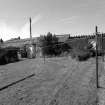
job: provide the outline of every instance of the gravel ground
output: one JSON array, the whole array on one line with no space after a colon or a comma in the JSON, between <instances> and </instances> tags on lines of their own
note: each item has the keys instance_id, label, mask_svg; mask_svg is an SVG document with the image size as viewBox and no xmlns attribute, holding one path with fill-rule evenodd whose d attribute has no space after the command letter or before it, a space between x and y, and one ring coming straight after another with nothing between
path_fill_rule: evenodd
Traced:
<instances>
[{"instance_id":1,"label":"gravel ground","mask_svg":"<svg viewBox=\"0 0 105 105\"><path fill-rule=\"evenodd\" d=\"M42 60L43 59L30 59L23 61L3 66L0 66L0 87L2 87L10 83L26 76L32 73L35 73L35 76L27 79L8 88L2 91L0 91L0 105L96 105L96 96L97 94L95 76L95 64L94 59L90 59L89 61L83 62L77 62L68 57L61 57L59 58L48 58L45 63L45 65Z\"/></svg>"}]
</instances>

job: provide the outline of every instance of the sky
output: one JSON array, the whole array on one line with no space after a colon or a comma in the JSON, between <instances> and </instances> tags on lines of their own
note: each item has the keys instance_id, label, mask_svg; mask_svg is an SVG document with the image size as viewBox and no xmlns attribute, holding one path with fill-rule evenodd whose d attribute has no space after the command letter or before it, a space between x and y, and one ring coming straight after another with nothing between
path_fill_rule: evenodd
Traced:
<instances>
[{"instance_id":1,"label":"sky","mask_svg":"<svg viewBox=\"0 0 105 105\"><path fill-rule=\"evenodd\" d=\"M19 35L21 39L22 38L29 38L29 19L31 16L32 20L32 36L35 37L42 35L46 35L49 31L50 32L54 34L71 34L71 36L76 35L91 34L95 32L95 28L96 24L98 27L98 31L101 32L105 32L105 0L0 0L0 38L2 38L4 40L8 40L12 38L17 38Z\"/></svg>"}]
</instances>

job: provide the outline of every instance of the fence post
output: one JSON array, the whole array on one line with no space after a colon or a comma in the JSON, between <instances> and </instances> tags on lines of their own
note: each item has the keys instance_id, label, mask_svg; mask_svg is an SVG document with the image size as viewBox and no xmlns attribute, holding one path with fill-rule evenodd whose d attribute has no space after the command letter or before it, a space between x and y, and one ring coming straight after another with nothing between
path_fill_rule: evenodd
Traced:
<instances>
[{"instance_id":1,"label":"fence post","mask_svg":"<svg viewBox=\"0 0 105 105\"><path fill-rule=\"evenodd\" d=\"M99 88L98 73L98 30L97 32L98 28L96 25L95 30L96 34L95 32L96 36L96 87Z\"/></svg>"},{"instance_id":2,"label":"fence post","mask_svg":"<svg viewBox=\"0 0 105 105\"><path fill-rule=\"evenodd\" d=\"M102 40L101 44L102 48L102 60L104 63L104 53L103 42L103 32L102 35Z\"/></svg>"},{"instance_id":3,"label":"fence post","mask_svg":"<svg viewBox=\"0 0 105 105\"><path fill-rule=\"evenodd\" d=\"M45 63L45 54L44 56L44 65Z\"/></svg>"},{"instance_id":4,"label":"fence post","mask_svg":"<svg viewBox=\"0 0 105 105\"><path fill-rule=\"evenodd\" d=\"M44 65L45 63L45 53L44 51L43 55Z\"/></svg>"}]
</instances>

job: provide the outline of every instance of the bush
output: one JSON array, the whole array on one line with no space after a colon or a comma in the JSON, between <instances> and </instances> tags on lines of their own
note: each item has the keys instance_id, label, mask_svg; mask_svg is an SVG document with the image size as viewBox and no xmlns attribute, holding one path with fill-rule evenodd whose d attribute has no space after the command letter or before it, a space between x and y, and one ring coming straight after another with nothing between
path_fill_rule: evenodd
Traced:
<instances>
[{"instance_id":1,"label":"bush","mask_svg":"<svg viewBox=\"0 0 105 105\"><path fill-rule=\"evenodd\" d=\"M85 61L90 58L90 54L88 53L82 55L78 55L77 60L80 61Z\"/></svg>"},{"instance_id":2,"label":"bush","mask_svg":"<svg viewBox=\"0 0 105 105\"><path fill-rule=\"evenodd\" d=\"M55 56L60 54L61 52L60 45L56 45L60 43L58 43L58 38L54 35L51 34L53 33L48 32L47 36L41 36L39 40L39 42L42 48L42 54L45 55L50 56L54 56L55 54Z\"/></svg>"},{"instance_id":3,"label":"bush","mask_svg":"<svg viewBox=\"0 0 105 105\"><path fill-rule=\"evenodd\" d=\"M71 47L70 46L68 43L63 43L65 44L61 44L61 50L63 53L66 52L70 52Z\"/></svg>"},{"instance_id":4,"label":"bush","mask_svg":"<svg viewBox=\"0 0 105 105\"><path fill-rule=\"evenodd\" d=\"M74 58L79 61L85 61L90 58L90 52L84 50L80 50L80 49L75 48L71 50L73 51L70 52L71 58L73 58L74 60Z\"/></svg>"},{"instance_id":5,"label":"bush","mask_svg":"<svg viewBox=\"0 0 105 105\"><path fill-rule=\"evenodd\" d=\"M20 50L18 48L14 47L6 47L8 48L4 48L0 49L0 64L5 64L17 61L19 60L17 54L17 52Z\"/></svg>"},{"instance_id":6,"label":"bush","mask_svg":"<svg viewBox=\"0 0 105 105\"><path fill-rule=\"evenodd\" d=\"M40 45L42 48L42 53L43 55L52 56L59 56L64 53L67 52L69 52L71 48L68 43L64 42L66 43L62 42L64 43L58 41L58 38L54 35L51 34L53 33L48 32L47 36L40 36L39 41Z\"/></svg>"}]
</instances>

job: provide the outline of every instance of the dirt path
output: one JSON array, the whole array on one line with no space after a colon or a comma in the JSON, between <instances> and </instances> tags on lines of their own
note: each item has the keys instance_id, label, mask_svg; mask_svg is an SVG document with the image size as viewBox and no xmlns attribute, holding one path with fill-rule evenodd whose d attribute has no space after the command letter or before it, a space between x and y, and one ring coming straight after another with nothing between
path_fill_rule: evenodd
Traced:
<instances>
[{"instance_id":1,"label":"dirt path","mask_svg":"<svg viewBox=\"0 0 105 105\"><path fill-rule=\"evenodd\" d=\"M81 62L79 63L74 60L69 59L65 57L66 58L59 58L53 59L55 58L49 59L47 60L45 64L44 64L38 60L26 61L22 63L14 64L11 66L6 66L8 71L4 78L6 82L6 78L8 77L8 81L7 84L9 81L13 81L13 78L15 78L15 75L17 76L16 78L20 78L20 77L25 75L29 73L35 72L36 74L37 75L33 77L15 85L7 89L0 92L0 105L96 105L95 100L96 102L96 98L95 77L95 65L93 61L83 62ZM13 68L15 68L17 67L18 69L14 69L17 70L13 72ZM0 68L4 68L5 70L5 66ZM21 72L21 66L23 68ZM0 83L2 84L2 78ZM12 76L13 74L13 77L10 77ZM18 67L19 66L20 66L19 68Z\"/></svg>"}]
</instances>

